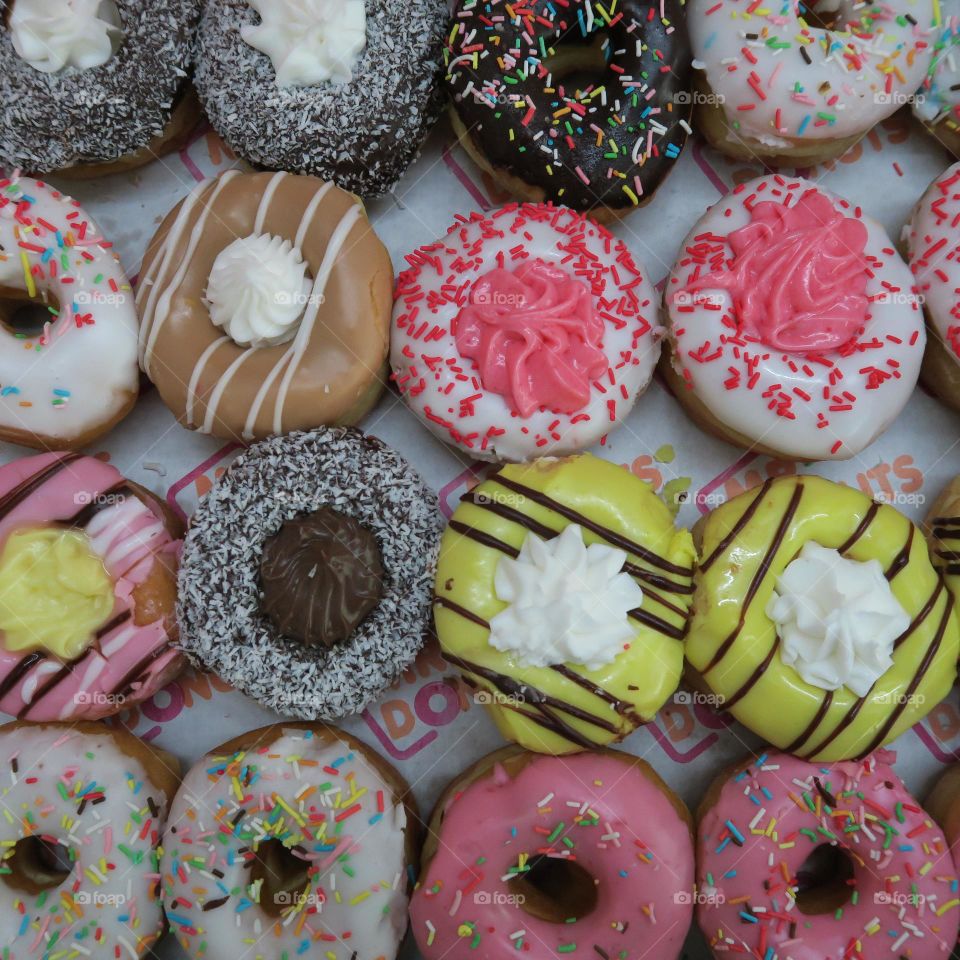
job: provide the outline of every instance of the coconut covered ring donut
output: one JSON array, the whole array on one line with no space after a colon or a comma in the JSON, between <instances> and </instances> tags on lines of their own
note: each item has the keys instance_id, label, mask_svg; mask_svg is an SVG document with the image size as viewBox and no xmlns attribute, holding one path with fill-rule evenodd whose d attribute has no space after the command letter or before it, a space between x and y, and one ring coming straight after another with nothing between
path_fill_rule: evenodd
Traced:
<instances>
[{"instance_id":1,"label":"coconut covered ring donut","mask_svg":"<svg viewBox=\"0 0 960 960\"><path fill-rule=\"evenodd\" d=\"M415 0L401 4L388 0L366 0L365 5L354 0L334 0L308 7L312 11L329 9L328 21L320 27L304 13L306 7L288 0L206 0L201 21L195 84L211 124L237 154L258 167L316 174L366 198L382 194L405 172L440 113L439 65L447 19L445 0ZM330 72L313 70L331 45L341 49L344 58ZM272 42L259 40L256 28L263 25ZM292 63L311 64L307 72L291 70Z\"/></svg>"},{"instance_id":2,"label":"coconut covered ring donut","mask_svg":"<svg viewBox=\"0 0 960 960\"><path fill-rule=\"evenodd\" d=\"M214 671L262 704L288 717L332 720L361 710L393 683L421 648L428 623L435 560L443 524L435 496L404 459L377 439L348 428L326 428L274 438L252 446L233 463L194 513L182 556L179 583L180 643L193 663ZM314 617L311 635L300 640L284 636L264 610L261 573L265 547L293 520L315 521L330 509L373 533L384 572L379 601L340 642L332 642L330 627L349 619L350 605L340 602L354 580L345 557L329 559L323 538L289 552L290 577L289 602L303 609L302 622L320 606L330 613L329 618Z\"/></svg>"},{"instance_id":3,"label":"coconut covered ring donut","mask_svg":"<svg viewBox=\"0 0 960 960\"><path fill-rule=\"evenodd\" d=\"M200 0L110 0L103 4L67 4L65 0L54 0L52 13L59 15L59 25L51 27L51 6L32 0L0 0L0 165L40 174L93 165L86 173L112 172L118 160L126 167L151 160L161 149L172 147L171 138L185 134L196 121L196 104L189 92L188 71L193 59L193 39L200 12Z\"/></svg>"},{"instance_id":4,"label":"coconut covered ring donut","mask_svg":"<svg viewBox=\"0 0 960 960\"><path fill-rule=\"evenodd\" d=\"M363 206L352 195L316 178L282 173L243 174L233 171L200 184L167 215L146 252L137 299L141 316L140 363L170 409L188 427L240 442L319 425L354 423L376 403L385 384L394 273L388 252L369 224Z\"/></svg>"}]
</instances>

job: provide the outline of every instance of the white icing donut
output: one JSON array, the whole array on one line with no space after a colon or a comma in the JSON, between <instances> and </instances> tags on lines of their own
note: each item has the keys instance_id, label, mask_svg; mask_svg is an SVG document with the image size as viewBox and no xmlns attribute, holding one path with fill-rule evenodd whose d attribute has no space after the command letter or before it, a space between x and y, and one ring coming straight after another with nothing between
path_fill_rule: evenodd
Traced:
<instances>
[{"instance_id":1,"label":"white icing donut","mask_svg":"<svg viewBox=\"0 0 960 960\"><path fill-rule=\"evenodd\" d=\"M394 960L407 926L406 805L396 796L396 788L368 758L362 745L331 728L304 729L284 726L248 734L256 748L224 755L209 754L188 772L173 804L163 842L164 905L172 928L189 955L207 960L234 960L242 956L301 957L305 960ZM293 863L303 862L302 883L271 888L258 874L259 858L270 859L266 844L282 843Z\"/></svg>"},{"instance_id":2,"label":"white icing donut","mask_svg":"<svg viewBox=\"0 0 960 960\"><path fill-rule=\"evenodd\" d=\"M59 308L38 336L24 336L5 326L0 329L0 437L39 446L71 447L87 443L121 418L135 402L139 384L137 361L137 319L130 284L112 248L90 216L76 202L45 183L23 177L0 180L0 288Z\"/></svg>"},{"instance_id":3,"label":"white icing donut","mask_svg":"<svg viewBox=\"0 0 960 960\"><path fill-rule=\"evenodd\" d=\"M917 380L925 342L923 318L910 274L882 226L845 200L801 179L770 175L743 184L710 209L687 236L665 292L674 370L710 414L747 443L802 460L848 459L864 448L889 425L909 399Z\"/></svg>"},{"instance_id":4,"label":"white icing donut","mask_svg":"<svg viewBox=\"0 0 960 960\"><path fill-rule=\"evenodd\" d=\"M915 207L910 222L904 227L904 237L908 245L910 266L932 327L950 355L960 364L960 305L957 292L960 285L960 169L959 162L954 164L932 182Z\"/></svg>"},{"instance_id":5,"label":"white icing donut","mask_svg":"<svg viewBox=\"0 0 960 960\"><path fill-rule=\"evenodd\" d=\"M0 949L12 959L31 956L136 958L147 955L161 933L163 922L158 885L157 851L168 797L155 785L139 760L125 752L105 727L102 734L92 733L93 724L86 725L84 734L67 725L32 725L17 723L0 727L0 764L4 772L0 800L6 815L0 818L0 846L3 850L4 869L0 890ZM70 865L69 875L57 886L29 894L17 878L44 866L26 838L41 838L49 848L60 848L57 860Z\"/></svg>"},{"instance_id":6,"label":"white icing donut","mask_svg":"<svg viewBox=\"0 0 960 960\"><path fill-rule=\"evenodd\" d=\"M921 87L913 101L913 113L922 121L928 124L935 124L949 117L952 128L960 127L960 113L957 108L960 104L960 52L956 49L960 41L960 0L939 0L937 7L939 18L931 39L936 54Z\"/></svg>"},{"instance_id":7,"label":"white icing donut","mask_svg":"<svg viewBox=\"0 0 960 960\"><path fill-rule=\"evenodd\" d=\"M530 458L571 453L596 443L627 416L636 399L647 388L659 355L661 332L654 290L644 268L634 260L626 245L599 225L567 208L515 203L486 214L475 213L456 222L445 237L410 254L396 290L391 347L392 376L406 401L436 435L477 459L523 461Z\"/></svg>"},{"instance_id":8,"label":"white icing donut","mask_svg":"<svg viewBox=\"0 0 960 960\"><path fill-rule=\"evenodd\" d=\"M797 4L760 3L756 0L691 0L686 9L695 66L703 70L710 88L736 134L751 137L774 149L791 147L791 141L836 139L860 134L897 110L920 86L931 60L933 41L933 0L895 0L891 3L867 5L853 0L825 0L815 6L820 15L836 12L835 27L829 31L805 25Z\"/></svg>"}]
</instances>

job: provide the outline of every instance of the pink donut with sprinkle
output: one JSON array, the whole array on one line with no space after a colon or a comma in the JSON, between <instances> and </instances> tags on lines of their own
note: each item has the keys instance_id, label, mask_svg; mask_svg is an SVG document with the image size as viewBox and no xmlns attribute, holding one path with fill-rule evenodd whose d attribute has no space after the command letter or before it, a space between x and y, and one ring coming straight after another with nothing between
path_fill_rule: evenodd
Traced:
<instances>
[{"instance_id":1,"label":"pink donut with sprinkle","mask_svg":"<svg viewBox=\"0 0 960 960\"><path fill-rule=\"evenodd\" d=\"M612 960L672 960L680 954L693 915L693 844L689 812L648 764L634 756L610 750L560 757L532 754L511 746L485 757L450 783L434 810L421 861L421 874L410 905L411 927L424 960L514 960L556 960L567 955Z\"/></svg>"},{"instance_id":2,"label":"pink donut with sprinkle","mask_svg":"<svg viewBox=\"0 0 960 960\"><path fill-rule=\"evenodd\" d=\"M782 458L809 461L853 458L895 420L915 389L926 340L922 312L910 272L882 226L855 205L805 180L772 174L741 184L709 210L686 237L663 296L669 325L670 362L663 366L679 400L704 428L737 445Z\"/></svg>"},{"instance_id":3,"label":"pink donut with sprinkle","mask_svg":"<svg viewBox=\"0 0 960 960\"><path fill-rule=\"evenodd\" d=\"M44 721L101 718L151 696L182 668L182 656L172 645L176 632L174 608L176 568L181 542L179 524L149 493L104 461L74 453L45 453L0 466L0 710L21 719Z\"/></svg>"},{"instance_id":4,"label":"pink donut with sprinkle","mask_svg":"<svg viewBox=\"0 0 960 960\"><path fill-rule=\"evenodd\" d=\"M879 750L864 760L827 764L810 763L782 753L769 753L743 762L714 782L700 808L697 846L697 921L717 958L747 957L784 960L947 960L957 938L960 915L956 870L942 831L912 797L891 767L896 755Z\"/></svg>"},{"instance_id":5,"label":"pink donut with sprinkle","mask_svg":"<svg viewBox=\"0 0 960 960\"><path fill-rule=\"evenodd\" d=\"M392 376L403 398L434 434L476 459L516 461L568 454L592 445L621 423L650 382L660 351L660 330L656 295L645 269L637 263L624 243L590 219L568 208L524 203L459 218L443 238L408 255L396 289L391 344Z\"/></svg>"},{"instance_id":6,"label":"pink donut with sprinkle","mask_svg":"<svg viewBox=\"0 0 960 960\"><path fill-rule=\"evenodd\" d=\"M930 337L921 376L925 386L960 413L960 306L957 292L960 287L960 163L955 163L933 181L918 202L904 231L904 238L909 251L909 263L923 301Z\"/></svg>"}]
</instances>

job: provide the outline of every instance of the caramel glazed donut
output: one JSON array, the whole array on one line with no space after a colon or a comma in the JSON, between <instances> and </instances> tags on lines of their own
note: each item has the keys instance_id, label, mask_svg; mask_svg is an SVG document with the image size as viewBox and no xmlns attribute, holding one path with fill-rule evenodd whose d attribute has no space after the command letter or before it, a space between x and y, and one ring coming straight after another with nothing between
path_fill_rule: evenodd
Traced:
<instances>
[{"instance_id":1,"label":"caramel glazed donut","mask_svg":"<svg viewBox=\"0 0 960 960\"><path fill-rule=\"evenodd\" d=\"M197 121L199 111L186 74L193 59L193 37L200 13L200 0L0 0L0 165L37 174L72 172L79 176L99 175L147 163L186 137Z\"/></svg>"},{"instance_id":2,"label":"caramel glazed donut","mask_svg":"<svg viewBox=\"0 0 960 960\"><path fill-rule=\"evenodd\" d=\"M549 0L527 0L523 2L460 0L445 54L454 128L468 154L514 195L531 202L554 201L603 221L646 204L673 167L690 132L689 53L682 2L663 0L658 4L627 0L605 11L600 4L586 0L557 4Z\"/></svg>"},{"instance_id":3,"label":"caramel glazed donut","mask_svg":"<svg viewBox=\"0 0 960 960\"><path fill-rule=\"evenodd\" d=\"M400 178L419 150L442 108L438 69L447 17L444 0L266 0L204 0L195 83L211 124L237 154L258 167L315 174L364 197L380 196Z\"/></svg>"},{"instance_id":4,"label":"caramel glazed donut","mask_svg":"<svg viewBox=\"0 0 960 960\"><path fill-rule=\"evenodd\" d=\"M355 423L377 402L386 379L393 280L391 258L369 224L362 204L348 193L312 177L230 172L199 184L164 220L145 254L137 298L141 316L140 357L142 368L158 389L163 400L185 426L231 440L244 441L321 425Z\"/></svg>"}]
</instances>

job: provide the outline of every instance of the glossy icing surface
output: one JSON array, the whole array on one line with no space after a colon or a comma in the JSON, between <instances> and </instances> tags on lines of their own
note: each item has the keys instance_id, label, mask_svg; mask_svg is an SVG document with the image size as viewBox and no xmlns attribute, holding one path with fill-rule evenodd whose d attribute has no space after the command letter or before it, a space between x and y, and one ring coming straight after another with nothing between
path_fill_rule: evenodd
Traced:
<instances>
[{"instance_id":1,"label":"glossy icing surface","mask_svg":"<svg viewBox=\"0 0 960 960\"><path fill-rule=\"evenodd\" d=\"M669 510L645 483L620 467L587 454L565 459L543 459L526 466L506 465L464 495L443 536L436 581L435 622L444 657L481 691L503 736L537 752L567 753L617 741L654 715L679 684L683 656L682 637L692 592L693 545L688 531L675 529ZM495 579L501 558L517 556L529 533L551 541L573 522L582 526L584 541L618 547L628 556L623 568L643 589L642 606L629 612L635 638L609 663L592 670L573 662L526 668L514 653L496 650L489 641L491 619L507 607L496 594Z\"/></svg>"},{"instance_id":2,"label":"glossy icing surface","mask_svg":"<svg viewBox=\"0 0 960 960\"><path fill-rule=\"evenodd\" d=\"M686 238L663 295L669 318L673 368L710 413L746 442L771 444L783 456L807 460L850 458L869 444L897 417L916 385L926 340L922 312L909 271L881 225L848 202L801 179L770 175L744 183L708 210ZM791 236L778 227L778 245L757 247L756 263L776 272L759 285L743 283L741 300L736 297L739 257L732 243L752 236L758 209L764 204L763 220L791 222L792 214L771 209L805 207L803 221L828 219L827 203L840 219L829 219L829 229L798 230ZM865 231L861 275L853 269L855 257L845 255L839 238L859 241ZM868 305L862 324L855 323L865 295ZM779 316L776 336L764 331ZM750 319L764 327L758 334L751 330Z\"/></svg>"},{"instance_id":3,"label":"glossy icing surface","mask_svg":"<svg viewBox=\"0 0 960 960\"><path fill-rule=\"evenodd\" d=\"M572 452L595 443L624 419L649 382L660 352L657 297L649 278L625 245L604 228L566 208L521 203L483 214L475 213L453 224L446 236L407 255L408 268L398 277L391 342L392 376L405 400L438 437L479 459L517 461ZM586 284L590 294L590 308L581 298L583 341L565 335L554 357L551 330L559 333L556 317L537 329L532 352L514 336L491 356L467 343L481 338L458 328L460 322L472 323L471 297L485 295L492 270L519 295L517 275L528 276L533 258L566 277L561 286L572 293ZM501 394L507 374L492 361L499 354L524 359L525 384L509 383L509 396ZM506 309L497 312L500 319L524 330L523 318ZM479 363L464 355L464 346L481 358ZM596 349L602 349L602 371ZM598 317L603 328L593 328Z\"/></svg>"},{"instance_id":4,"label":"glossy icing surface","mask_svg":"<svg viewBox=\"0 0 960 960\"><path fill-rule=\"evenodd\" d=\"M694 867L691 831L662 790L650 781L633 757L608 753L561 758L536 757L511 775L500 764L453 796L444 809L437 852L428 864L411 901L411 927L426 960L465 960L479 956L492 960L524 956L540 960L572 953L633 960L649 956L650 945L656 942L656 956L668 960L678 956L692 915L692 897L678 898L677 891L691 891ZM528 912L518 900L516 884L539 858L571 859L596 882L596 906L586 915L552 923Z\"/></svg>"},{"instance_id":5,"label":"glossy icing surface","mask_svg":"<svg viewBox=\"0 0 960 960\"><path fill-rule=\"evenodd\" d=\"M182 660L170 643L171 622L161 619L141 624L137 619L135 589L145 581L160 556L175 561L180 545L167 530L162 519L134 495L117 469L95 458L71 454L44 454L14 461L0 468L0 546L17 532L42 527L73 530L84 534L89 550L99 558L110 579L113 598L106 614L86 636L76 657L64 659L36 641L28 648L9 649L0 640L0 708L3 712L31 720L93 719L117 712L123 705L152 695Z\"/></svg>"},{"instance_id":6,"label":"glossy icing surface","mask_svg":"<svg viewBox=\"0 0 960 960\"><path fill-rule=\"evenodd\" d=\"M718 958L737 955L790 957L795 960L853 957L876 960L893 956L922 960L946 959L956 939L960 918L956 871L941 830L911 796L892 768L893 756L883 750L862 761L819 766L779 753L764 754L725 776L718 796L701 817L697 843L698 922ZM850 867L848 890L837 896L839 907L809 913L805 893L817 885L804 867L813 850L829 848Z\"/></svg>"},{"instance_id":7,"label":"glossy icing surface","mask_svg":"<svg viewBox=\"0 0 960 960\"><path fill-rule=\"evenodd\" d=\"M935 21L931 39L934 52L934 58L913 103L913 113L927 124L945 121L950 129L956 130L960 123L958 108L960 104L960 60L958 56L957 46L960 41L960 2L956 0L938 0L935 10Z\"/></svg>"},{"instance_id":8,"label":"glossy icing surface","mask_svg":"<svg viewBox=\"0 0 960 960\"><path fill-rule=\"evenodd\" d=\"M874 503L858 490L811 475L770 480L715 509L706 519L686 651L688 661L734 717L775 746L807 758L828 761L862 756L890 741L927 714L952 688L960 642L960 623L951 594L932 565L923 536L908 519L891 506ZM848 687L826 692L805 682L780 656L780 640L766 610L777 579L806 543L812 541L857 561L878 560L895 598L910 618L910 626L894 642L891 667L874 683L865 697L857 697Z\"/></svg>"}]
</instances>

